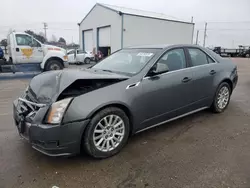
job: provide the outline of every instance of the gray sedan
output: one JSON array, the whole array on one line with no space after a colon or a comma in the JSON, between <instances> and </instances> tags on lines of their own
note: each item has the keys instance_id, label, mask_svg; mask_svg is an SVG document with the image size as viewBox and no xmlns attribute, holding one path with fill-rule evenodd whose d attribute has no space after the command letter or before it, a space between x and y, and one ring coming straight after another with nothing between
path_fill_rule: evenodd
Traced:
<instances>
[{"instance_id":1,"label":"gray sedan","mask_svg":"<svg viewBox=\"0 0 250 188\"><path fill-rule=\"evenodd\" d=\"M217 113L221 113L227 108L232 93L238 81L237 68L229 59L224 59L208 49L193 45L163 45L161 46L145 46L126 48L118 51L90 68L81 70L65 70L45 72L33 78L22 96L13 102L14 119L20 135L28 140L33 148L49 156L64 156L78 154L82 149L90 155L96 158L106 158L118 153L125 145L131 135L208 108Z\"/></svg>"}]
</instances>

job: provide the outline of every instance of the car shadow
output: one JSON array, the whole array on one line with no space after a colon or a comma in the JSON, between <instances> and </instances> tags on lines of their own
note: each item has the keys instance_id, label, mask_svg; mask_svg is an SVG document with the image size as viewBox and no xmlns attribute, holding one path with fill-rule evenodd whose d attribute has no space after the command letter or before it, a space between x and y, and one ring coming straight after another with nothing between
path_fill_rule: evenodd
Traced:
<instances>
[{"instance_id":1,"label":"car shadow","mask_svg":"<svg viewBox=\"0 0 250 188\"><path fill-rule=\"evenodd\" d=\"M134 156L133 153L146 153L148 149L145 151L144 145L148 146L150 143L154 143L159 141L159 137L164 137L164 143L161 143L164 145L172 143L191 128L193 127L195 123L199 122L204 120L204 118L212 117L214 113L208 112L210 111L205 110L177 120L155 127L131 136L128 143L125 147L119 154L110 158L122 157L127 158L129 154L130 156ZM102 160L97 159L93 159L93 158L89 156L84 152L75 156L65 157L50 157L40 153L34 150L34 156L39 161L43 160L54 165L63 163L72 164L78 164L83 162L86 163L97 163ZM142 150L138 149L142 146ZM151 151L152 153L152 148L149 148ZM161 147L161 145L158 146Z\"/></svg>"}]
</instances>

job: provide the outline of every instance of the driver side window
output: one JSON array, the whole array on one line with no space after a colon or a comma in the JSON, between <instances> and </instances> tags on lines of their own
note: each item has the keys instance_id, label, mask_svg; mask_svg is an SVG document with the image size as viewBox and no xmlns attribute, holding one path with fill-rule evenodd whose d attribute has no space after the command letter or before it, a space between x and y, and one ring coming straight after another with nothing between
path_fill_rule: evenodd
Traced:
<instances>
[{"instance_id":1,"label":"driver side window","mask_svg":"<svg viewBox=\"0 0 250 188\"><path fill-rule=\"evenodd\" d=\"M183 49L174 49L165 53L160 59L157 63L157 66L166 66L170 73L170 71L180 70L181 69L186 68L186 61L185 54Z\"/></svg>"},{"instance_id":2,"label":"driver side window","mask_svg":"<svg viewBox=\"0 0 250 188\"><path fill-rule=\"evenodd\" d=\"M41 44L34 39L33 40L33 46L36 47L41 47Z\"/></svg>"},{"instance_id":3,"label":"driver side window","mask_svg":"<svg viewBox=\"0 0 250 188\"><path fill-rule=\"evenodd\" d=\"M82 54L87 53L85 51L81 50L77 50L77 54Z\"/></svg>"},{"instance_id":4,"label":"driver side window","mask_svg":"<svg viewBox=\"0 0 250 188\"><path fill-rule=\"evenodd\" d=\"M16 37L16 41L17 45L22 46L30 46L32 44L32 40L30 36L21 34L17 34Z\"/></svg>"}]
</instances>

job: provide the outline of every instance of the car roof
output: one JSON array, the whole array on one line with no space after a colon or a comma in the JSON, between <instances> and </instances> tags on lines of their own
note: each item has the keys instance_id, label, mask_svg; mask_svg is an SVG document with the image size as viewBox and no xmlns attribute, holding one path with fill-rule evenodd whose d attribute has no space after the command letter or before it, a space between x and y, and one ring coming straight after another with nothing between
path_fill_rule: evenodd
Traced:
<instances>
[{"instance_id":1,"label":"car roof","mask_svg":"<svg viewBox=\"0 0 250 188\"><path fill-rule=\"evenodd\" d=\"M139 49L137 48L144 49L163 49L175 47L196 47L200 48L202 47L198 45L188 44L155 44L153 45L148 45L132 46L124 48L126 49Z\"/></svg>"}]
</instances>

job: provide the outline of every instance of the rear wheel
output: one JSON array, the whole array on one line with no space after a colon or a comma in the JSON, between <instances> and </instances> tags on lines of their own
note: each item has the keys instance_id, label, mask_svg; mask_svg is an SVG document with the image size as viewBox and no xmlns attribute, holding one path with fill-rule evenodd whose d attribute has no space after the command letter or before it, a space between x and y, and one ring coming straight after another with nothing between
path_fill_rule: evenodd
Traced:
<instances>
[{"instance_id":1,"label":"rear wheel","mask_svg":"<svg viewBox=\"0 0 250 188\"><path fill-rule=\"evenodd\" d=\"M231 89L230 85L226 82L222 82L224 83L221 83L217 89L212 106L211 105L212 110L216 113L220 113L224 111L227 107L230 101L231 93Z\"/></svg>"},{"instance_id":2,"label":"rear wheel","mask_svg":"<svg viewBox=\"0 0 250 188\"><path fill-rule=\"evenodd\" d=\"M84 63L89 64L90 64L91 60L90 58L85 58Z\"/></svg>"},{"instance_id":3,"label":"rear wheel","mask_svg":"<svg viewBox=\"0 0 250 188\"><path fill-rule=\"evenodd\" d=\"M53 60L49 60L49 63L48 61L45 67L45 71L58 70L64 69L63 68L63 66L61 62L55 59L51 59Z\"/></svg>"},{"instance_id":4,"label":"rear wheel","mask_svg":"<svg viewBox=\"0 0 250 188\"><path fill-rule=\"evenodd\" d=\"M83 138L83 146L86 152L90 155L95 158L105 158L110 157L118 153L124 147L127 142L129 135L130 128L129 124L129 120L127 116L124 111L118 108L114 107L109 107L97 113L91 120L85 131Z\"/></svg>"}]
</instances>

